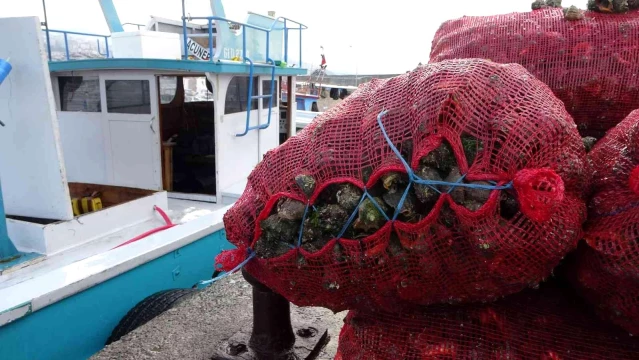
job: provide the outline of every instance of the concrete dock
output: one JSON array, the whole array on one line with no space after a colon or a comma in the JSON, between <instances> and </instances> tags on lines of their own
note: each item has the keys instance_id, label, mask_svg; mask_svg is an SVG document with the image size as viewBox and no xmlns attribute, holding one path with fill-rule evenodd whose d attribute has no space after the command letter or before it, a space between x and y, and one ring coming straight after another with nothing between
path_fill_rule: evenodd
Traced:
<instances>
[{"instance_id":1,"label":"concrete dock","mask_svg":"<svg viewBox=\"0 0 639 360\"><path fill-rule=\"evenodd\" d=\"M195 293L187 299L106 347L90 359L95 360L141 360L150 359L209 360L224 345L229 338L241 330L250 330L252 318L252 306L251 287L244 279L240 273L236 273L214 284L208 288ZM291 319L293 324L301 322L319 328L328 328L330 340L317 359L326 360L333 359L336 352L338 337L346 312L334 314L329 310L322 308L301 308L291 305Z\"/></svg>"}]
</instances>

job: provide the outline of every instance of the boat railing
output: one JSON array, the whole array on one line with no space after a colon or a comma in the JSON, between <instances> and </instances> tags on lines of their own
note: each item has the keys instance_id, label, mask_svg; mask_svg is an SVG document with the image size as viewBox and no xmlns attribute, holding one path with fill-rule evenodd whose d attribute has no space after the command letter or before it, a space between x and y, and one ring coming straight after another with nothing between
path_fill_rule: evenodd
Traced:
<instances>
[{"instance_id":1,"label":"boat railing","mask_svg":"<svg viewBox=\"0 0 639 360\"><path fill-rule=\"evenodd\" d=\"M123 27L127 25L134 26L138 27L137 28L137 30L141 30L141 29L146 27L146 25L142 24L135 23L131 23L127 22L122 24Z\"/></svg>"},{"instance_id":2,"label":"boat railing","mask_svg":"<svg viewBox=\"0 0 639 360\"><path fill-rule=\"evenodd\" d=\"M251 109L251 101L259 99L269 99L267 124L250 126L251 111L246 111L246 120L244 132L235 135L241 137L246 136L250 130L263 130L270 126L272 113L275 78L275 68L282 65L286 66L288 60L289 30L295 30L299 31L299 68L302 68L302 31L308 28L306 25L284 17L279 17L273 20L269 27L261 27L254 24L243 23L218 16L195 17L185 16L184 7L182 19L183 29L183 42L184 60L188 60L187 21L198 20L203 20L207 21L209 61L213 61L213 21L226 22L242 33L242 54L238 57L241 62L249 65L249 79L247 99L247 109ZM247 29L251 29L265 33L266 38L264 63L257 63L247 55ZM254 66L266 66L271 68L270 93L266 95L253 96L251 92L253 87L253 82ZM284 47L283 59L284 65L271 59L270 49L271 31L284 31ZM222 33L218 27L216 35L219 35L217 47L224 41ZM288 27L289 23L295 25L294 27Z\"/></svg>"},{"instance_id":3,"label":"boat railing","mask_svg":"<svg viewBox=\"0 0 639 360\"><path fill-rule=\"evenodd\" d=\"M203 38L208 35L209 53L213 55L213 38L216 34L213 31L214 28L213 21L224 21L239 27L242 33L242 56L240 60L245 63L251 61L245 56L247 45L247 33L246 29L252 29L264 33L266 37L265 52L265 59L270 59L270 37L272 32L277 31L284 31L284 46L283 59L286 64L289 59L289 31L299 31L299 54L297 67L302 68L302 31L308 28L307 26L294 20L284 17L279 17L273 20L272 24L268 27L262 27L252 24L245 23L217 16L197 17L190 17L182 16L183 30L183 41L184 53L183 58L189 61L187 37L202 37L195 34L188 34L187 29L187 21L196 20L203 20L207 21L208 34L204 34ZM69 42L69 37L74 36L91 37L96 39L97 49L97 54L94 54L96 58L108 58L112 57L112 52L109 47L110 35L106 35L44 28L42 30L46 35L47 52L49 61L71 60L78 55L71 53ZM63 57L55 59L52 47L51 34L61 34L64 42ZM208 61L213 61L213 56L209 56ZM139 27L139 24L131 24Z\"/></svg>"},{"instance_id":4,"label":"boat railing","mask_svg":"<svg viewBox=\"0 0 639 360\"><path fill-rule=\"evenodd\" d=\"M52 55L50 33L57 34L62 34L64 41L64 57L66 61L71 60L71 57L69 43L69 35L78 36L91 37L96 38L97 46L97 52L100 56L99 57L109 58L111 55L109 47L109 41L110 35L105 35L61 30L47 29L43 29L46 35L46 39L48 58L49 61L54 61ZM102 52L100 41L104 41L104 52Z\"/></svg>"},{"instance_id":5,"label":"boat railing","mask_svg":"<svg viewBox=\"0 0 639 360\"><path fill-rule=\"evenodd\" d=\"M308 28L306 25L285 17L277 17L268 28L236 21L217 16L198 17L184 16L183 14L182 19L183 25L184 59L188 60L187 37L187 21L196 20L203 20L207 21L208 35L209 53L213 55L213 21L222 21L227 22L233 25L239 26L242 34L242 54L241 61L245 63L250 61L246 55L246 48L247 40L246 38L247 28L257 30L265 33L266 39L265 60L270 59L270 34L274 31L284 31L284 62L288 63L289 30L299 31L299 60L298 67L302 69L302 31ZM209 61L213 61L213 56L209 56ZM293 24L294 26L289 27L288 24Z\"/></svg>"}]
</instances>

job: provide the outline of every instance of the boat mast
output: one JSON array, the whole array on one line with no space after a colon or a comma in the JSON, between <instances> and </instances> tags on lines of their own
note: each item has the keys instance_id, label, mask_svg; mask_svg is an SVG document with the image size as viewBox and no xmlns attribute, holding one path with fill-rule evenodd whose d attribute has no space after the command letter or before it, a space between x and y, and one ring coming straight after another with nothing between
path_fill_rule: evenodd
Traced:
<instances>
[{"instance_id":1,"label":"boat mast","mask_svg":"<svg viewBox=\"0 0 639 360\"><path fill-rule=\"evenodd\" d=\"M48 59L50 61L52 61L51 49L49 32L47 16L46 5L45 0L42 0L43 7L44 13L44 22L46 38L47 39Z\"/></svg>"},{"instance_id":2,"label":"boat mast","mask_svg":"<svg viewBox=\"0 0 639 360\"><path fill-rule=\"evenodd\" d=\"M111 33L118 32L124 32L124 30L112 0L99 0L100 5L108 27Z\"/></svg>"}]
</instances>

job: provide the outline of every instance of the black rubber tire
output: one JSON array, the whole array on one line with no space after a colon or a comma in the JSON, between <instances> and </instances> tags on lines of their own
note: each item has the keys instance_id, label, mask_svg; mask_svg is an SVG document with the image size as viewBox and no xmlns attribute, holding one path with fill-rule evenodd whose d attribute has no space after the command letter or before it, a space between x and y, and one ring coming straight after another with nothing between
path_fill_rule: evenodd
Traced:
<instances>
[{"instance_id":1,"label":"black rubber tire","mask_svg":"<svg viewBox=\"0 0 639 360\"><path fill-rule=\"evenodd\" d=\"M189 295L199 291L196 289L170 289L155 293L147 297L134 306L120 321L112 332L105 345L108 345L118 340L125 335L159 315L165 311L177 305L180 301L185 299Z\"/></svg>"}]
</instances>

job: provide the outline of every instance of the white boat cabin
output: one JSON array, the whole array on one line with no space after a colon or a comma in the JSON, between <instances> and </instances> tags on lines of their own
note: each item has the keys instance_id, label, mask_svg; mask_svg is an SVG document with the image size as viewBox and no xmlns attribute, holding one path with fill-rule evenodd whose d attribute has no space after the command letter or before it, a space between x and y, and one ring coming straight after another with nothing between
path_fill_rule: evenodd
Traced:
<instances>
[{"instance_id":1,"label":"white boat cabin","mask_svg":"<svg viewBox=\"0 0 639 360\"><path fill-rule=\"evenodd\" d=\"M271 90L271 76L257 75L250 81L248 74L228 74L137 69L133 70L98 70L53 72L51 78L55 96L62 148L69 182L99 184L154 190L166 190L169 197L229 204L242 193L249 173L268 151L279 145L279 99L275 90L269 123L269 98L253 99L248 110L249 83L252 87L251 93L257 96L269 95ZM263 125L263 129L245 131L248 111L250 128ZM278 90L278 79L273 86Z\"/></svg>"}]
</instances>

